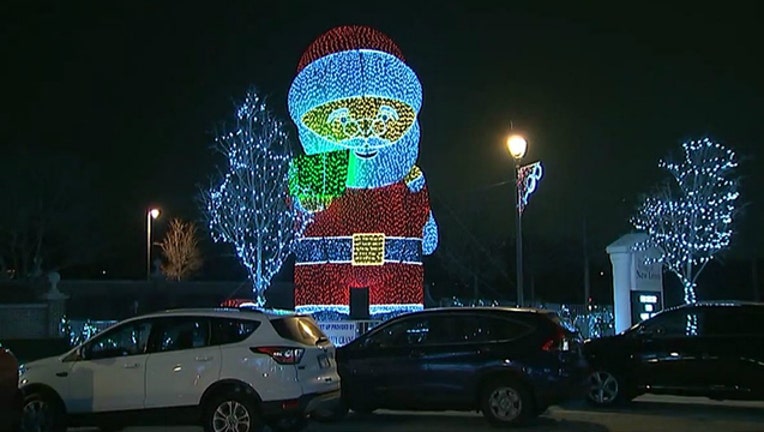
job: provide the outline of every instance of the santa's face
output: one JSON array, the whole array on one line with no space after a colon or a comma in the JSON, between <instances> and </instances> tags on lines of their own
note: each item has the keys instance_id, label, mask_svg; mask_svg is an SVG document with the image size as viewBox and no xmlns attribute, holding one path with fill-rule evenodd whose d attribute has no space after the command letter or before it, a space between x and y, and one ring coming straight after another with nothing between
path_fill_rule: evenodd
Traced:
<instances>
[{"instance_id":1,"label":"santa's face","mask_svg":"<svg viewBox=\"0 0 764 432\"><path fill-rule=\"evenodd\" d=\"M332 144L328 150L349 150L348 187L363 188L379 187L400 181L409 171L414 164L418 154L419 129L414 109L401 101L389 98L368 96L345 98L325 103L310 110L302 118L302 123L315 134Z\"/></svg>"}]
</instances>

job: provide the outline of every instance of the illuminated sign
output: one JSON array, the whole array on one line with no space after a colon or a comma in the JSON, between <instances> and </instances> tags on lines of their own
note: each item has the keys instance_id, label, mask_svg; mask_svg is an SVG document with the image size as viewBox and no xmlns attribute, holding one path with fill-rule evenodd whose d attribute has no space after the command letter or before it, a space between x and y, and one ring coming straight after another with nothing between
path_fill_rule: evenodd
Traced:
<instances>
[{"instance_id":1,"label":"illuminated sign","mask_svg":"<svg viewBox=\"0 0 764 432\"><path fill-rule=\"evenodd\" d=\"M354 321L327 321L317 323L322 332L329 338L333 345L337 346L337 347L345 345L354 340L358 336L357 325Z\"/></svg>"},{"instance_id":2,"label":"illuminated sign","mask_svg":"<svg viewBox=\"0 0 764 432\"><path fill-rule=\"evenodd\" d=\"M646 291L631 291L631 307L632 323L637 323L650 318L660 311L662 310L662 296L660 292Z\"/></svg>"}]
</instances>

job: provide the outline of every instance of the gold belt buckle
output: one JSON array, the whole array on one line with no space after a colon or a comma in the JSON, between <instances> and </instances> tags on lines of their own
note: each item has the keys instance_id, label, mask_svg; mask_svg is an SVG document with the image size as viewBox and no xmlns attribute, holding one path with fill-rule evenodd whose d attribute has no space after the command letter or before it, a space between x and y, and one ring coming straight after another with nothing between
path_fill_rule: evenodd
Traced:
<instances>
[{"instance_id":1,"label":"gold belt buckle","mask_svg":"<svg viewBox=\"0 0 764 432\"><path fill-rule=\"evenodd\" d=\"M355 233L352 237L352 266L380 266L384 264L385 240L385 233Z\"/></svg>"}]
</instances>

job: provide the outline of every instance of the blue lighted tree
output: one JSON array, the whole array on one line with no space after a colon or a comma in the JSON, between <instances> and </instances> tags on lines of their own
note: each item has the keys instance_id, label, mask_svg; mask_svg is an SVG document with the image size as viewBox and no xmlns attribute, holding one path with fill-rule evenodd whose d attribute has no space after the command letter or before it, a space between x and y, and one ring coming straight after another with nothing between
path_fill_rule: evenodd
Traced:
<instances>
[{"instance_id":1,"label":"blue lighted tree","mask_svg":"<svg viewBox=\"0 0 764 432\"><path fill-rule=\"evenodd\" d=\"M728 247L732 236L733 217L736 212L736 201L739 197L738 188L739 181L735 171L738 163L734 152L722 145L706 139L682 143L683 157L679 162L661 160L658 165L670 173L671 179L659 186L653 194L645 197L631 221L634 226L648 235L648 239L637 247L644 249L653 248L661 253L647 260L654 262L660 262L678 277L684 288L684 299L687 304L697 301L695 291L697 278L709 261L720 251Z\"/></svg>"},{"instance_id":2,"label":"blue lighted tree","mask_svg":"<svg viewBox=\"0 0 764 432\"><path fill-rule=\"evenodd\" d=\"M250 89L236 110L232 128L224 127L223 132L215 138L214 149L225 156L228 165L213 181L212 186L202 192L203 211L214 241L232 244L240 261L247 270L253 286L254 300L260 306L265 304L265 293L273 276L277 273L292 250L293 243L305 228L308 222L304 212L297 212L288 195L288 174L292 153L289 140L283 124L267 107L265 100L259 96L256 90Z\"/></svg>"}]
</instances>

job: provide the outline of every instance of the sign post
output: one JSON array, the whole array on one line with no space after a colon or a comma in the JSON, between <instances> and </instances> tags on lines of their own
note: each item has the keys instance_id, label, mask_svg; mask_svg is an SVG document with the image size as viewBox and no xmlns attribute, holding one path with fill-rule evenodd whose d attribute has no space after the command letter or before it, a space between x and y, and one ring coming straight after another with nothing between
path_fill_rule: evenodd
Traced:
<instances>
[{"instance_id":1,"label":"sign post","mask_svg":"<svg viewBox=\"0 0 764 432\"><path fill-rule=\"evenodd\" d=\"M660 263L648 263L648 258L657 251L650 250L644 251L637 251L634 247L646 239L646 234L640 233L626 234L605 248L610 256L613 272L613 280L615 327L616 333L620 333L635 324L651 317L658 312L663 309L663 298L662 267Z\"/></svg>"}]
</instances>

